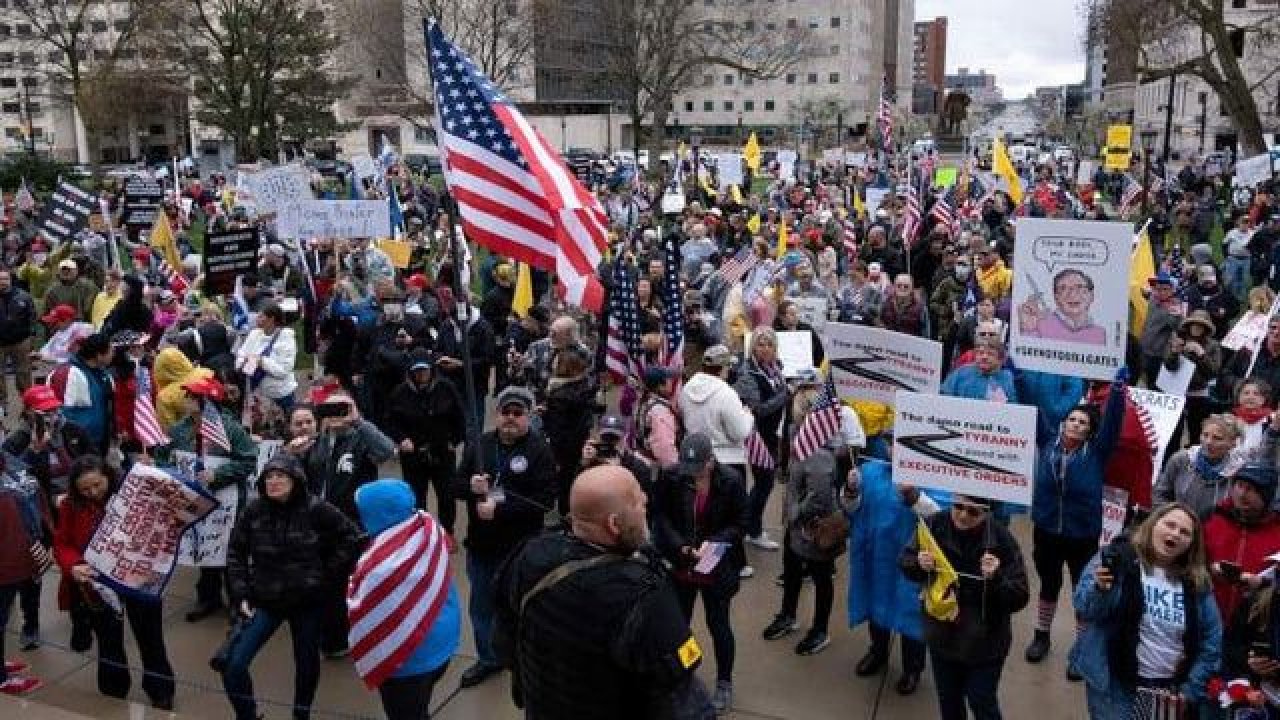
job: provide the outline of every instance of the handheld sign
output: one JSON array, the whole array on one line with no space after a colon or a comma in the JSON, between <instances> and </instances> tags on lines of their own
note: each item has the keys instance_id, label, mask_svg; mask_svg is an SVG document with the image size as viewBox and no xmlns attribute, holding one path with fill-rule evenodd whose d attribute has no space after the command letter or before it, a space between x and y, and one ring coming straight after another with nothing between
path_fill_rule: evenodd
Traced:
<instances>
[{"instance_id":1,"label":"handheld sign","mask_svg":"<svg viewBox=\"0 0 1280 720\"><path fill-rule=\"evenodd\" d=\"M204 289L209 294L229 294L234 292L237 277L253 271L256 266L260 243L260 236L257 228L242 229L207 234L203 255L204 263Z\"/></svg>"}]
</instances>

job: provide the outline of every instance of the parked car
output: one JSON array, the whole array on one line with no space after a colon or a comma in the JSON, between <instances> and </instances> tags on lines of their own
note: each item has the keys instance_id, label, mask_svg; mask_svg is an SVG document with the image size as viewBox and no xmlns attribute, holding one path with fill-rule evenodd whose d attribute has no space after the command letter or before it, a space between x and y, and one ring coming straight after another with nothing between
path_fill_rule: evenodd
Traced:
<instances>
[{"instance_id":1,"label":"parked car","mask_svg":"<svg viewBox=\"0 0 1280 720\"><path fill-rule=\"evenodd\" d=\"M409 153L402 156L402 161L412 172L429 176L442 174L443 170L441 159L438 153Z\"/></svg>"}]
</instances>

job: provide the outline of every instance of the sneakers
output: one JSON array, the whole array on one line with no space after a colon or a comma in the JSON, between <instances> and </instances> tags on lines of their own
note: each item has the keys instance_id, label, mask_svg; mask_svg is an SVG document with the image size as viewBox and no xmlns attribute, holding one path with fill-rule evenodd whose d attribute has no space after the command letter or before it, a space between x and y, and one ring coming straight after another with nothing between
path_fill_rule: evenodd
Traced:
<instances>
[{"instance_id":1,"label":"sneakers","mask_svg":"<svg viewBox=\"0 0 1280 720\"><path fill-rule=\"evenodd\" d=\"M33 631L23 630L20 636L20 649L24 651L28 651L36 649L40 647L39 631L31 630Z\"/></svg>"},{"instance_id":2,"label":"sneakers","mask_svg":"<svg viewBox=\"0 0 1280 720\"><path fill-rule=\"evenodd\" d=\"M766 532L762 531L758 536L747 536L746 542L762 550L771 551L777 551L780 547L779 543L771 539Z\"/></svg>"},{"instance_id":3,"label":"sneakers","mask_svg":"<svg viewBox=\"0 0 1280 720\"><path fill-rule=\"evenodd\" d=\"M753 577L754 573L754 568L749 565L745 565L740 569L739 574L740 578L748 578Z\"/></svg>"},{"instance_id":4,"label":"sneakers","mask_svg":"<svg viewBox=\"0 0 1280 720\"><path fill-rule=\"evenodd\" d=\"M36 690L43 686L43 682L38 678L29 676L10 676L4 683L0 683L0 693L12 696L18 696L27 694Z\"/></svg>"},{"instance_id":5,"label":"sneakers","mask_svg":"<svg viewBox=\"0 0 1280 720\"><path fill-rule=\"evenodd\" d=\"M1025 652L1025 658L1028 663L1040 663L1047 655L1050 648L1050 636L1049 632L1042 630L1035 630L1033 640L1027 648Z\"/></svg>"},{"instance_id":6,"label":"sneakers","mask_svg":"<svg viewBox=\"0 0 1280 720\"><path fill-rule=\"evenodd\" d=\"M799 644L795 647L795 654L804 656L816 655L826 648L830 643L830 638L826 632L811 630L806 635Z\"/></svg>"},{"instance_id":7,"label":"sneakers","mask_svg":"<svg viewBox=\"0 0 1280 720\"><path fill-rule=\"evenodd\" d=\"M727 713L732 703L732 683L725 681L717 681L712 700L713 709L718 716Z\"/></svg>"},{"instance_id":8,"label":"sneakers","mask_svg":"<svg viewBox=\"0 0 1280 720\"><path fill-rule=\"evenodd\" d=\"M773 620L767 628L763 631L762 635L765 640L770 641L778 639L787 635L796 630L798 626L794 618L789 617L779 614Z\"/></svg>"},{"instance_id":9,"label":"sneakers","mask_svg":"<svg viewBox=\"0 0 1280 720\"><path fill-rule=\"evenodd\" d=\"M19 660L5 660L4 665L5 671L7 675L11 675L25 672L29 667L26 662Z\"/></svg>"}]
</instances>

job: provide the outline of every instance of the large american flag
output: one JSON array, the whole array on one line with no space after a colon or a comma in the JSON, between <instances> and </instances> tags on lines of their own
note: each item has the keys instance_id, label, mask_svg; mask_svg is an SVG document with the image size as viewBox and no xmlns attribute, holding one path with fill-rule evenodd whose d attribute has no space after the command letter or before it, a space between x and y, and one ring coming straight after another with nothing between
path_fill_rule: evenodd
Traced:
<instances>
[{"instance_id":1,"label":"large american flag","mask_svg":"<svg viewBox=\"0 0 1280 720\"><path fill-rule=\"evenodd\" d=\"M943 194L938 197L933 206L931 213L932 218L939 224L947 228L953 237L958 237L959 231L959 219L948 198L948 194Z\"/></svg>"},{"instance_id":2,"label":"large american flag","mask_svg":"<svg viewBox=\"0 0 1280 720\"><path fill-rule=\"evenodd\" d=\"M668 369L678 373L683 367L684 337L684 324L683 301L680 280L680 253L677 244L679 236L675 233L668 233L663 241L664 271L662 284L663 318L663 326L665 341L662 363Z\"/></svg>"},{"instance_id":3,"label":"large american flag","mask_svg":"<svg viewBox=\"0 0 1280 720\"><path fill-rule=\"evenodd\" d=\"M134 399L134 434L143 447L149 447L169 444L170 440L159 422L152 394L151 378L148 369L140 366L136 371L136 391Z\"/></svg>"},{"instance_id":4,"label":"large american flag","mask_svg":"<svg viewBox=\"0 0 1280 720\"><path fill-rule=\"evenodd\" d=\"M556 273L570 303L597 312L603 307L603 289L595 274L606 246L608 221L602 206L570 172L562 159L505 96L479 71L469 58L446 39L437 25L425 21L437 114L437 134L447 185L458 206L466 235L497 253Z\"/></svg>"},{"instance_id":5,"label":"large american flag","mask_svg":"<svg viewBox=\"0 0 1280 720\"><path fill-rule=\"evenodd\" d=\"M851 262L857 259L858 251L858 246L857 225L851 216L840 220L841 224L842 239L843 247L848 258Z\"/></svg>"},{"instance_id":6,"label":"large american flag","mask_svg":"<svg viewBox=\"0 0 1280 720\"><path fill-rule=\"evenodd\" d=\"M922 210L919 195L916 187L913 182L909 186L904 215L902 235L904 245L908 250L913 246L915 238L920 229L922 218Z\"/></svg>"},{"instance_id":7,"label":"large american flag","mask_svg":"<svg viewBox=\"0 0 1280 720\"><path fill-rule=\"evenodd\" d=\"M887 153L891 152L893 143L893 110L888 79L886 74L882 80L882 88L878 108L878 113L877 117L880 135L882 140L882 149Z\"/></svg>"},{"instance_id":8,"label":"large american flag","mask_svg":"<svg viewBox=\"0 0 1280 720\"><path fill-rule=\"evenodd\" d=\"M362 555L349 581L347 595L349 641L356 670L370 689L378 687L398 670L423 640L436 621L449 595L451 584L449 553L443 530L426 512L418 511L408 519L380 533Z\"/></svg>"},{"instance_id":9,"label":"large american flag","mask_svg":"<svg viewBox=\"0 0 1280 720\"><path fill-rule=\"evenodd\" d=\"M605 365L616 382L622 383L637 370L636 363L641 354L640 328L638 318L638 304L634 278L619 252L619 258L615 260L606 331L606 350Z\"/></svg>"},{"instance_id":10,"label":"large american flag","mask_svg":"<svg viewBox=\"0 0 1280 720\"><path fill-rule=\"evenodd\" d=\"M738 283L756 266L760 263L760 259L755 253L752 247L748 246L741 249L731 258L723 262L717 272L729 286Z\"/></svg>"},{"instance_id":11,"label":"large american flag","mask_svg":"<svg viewBox=\"0 0 1280 720\"><path fill-rule=\"evenodd\" d=\"M817 396L812 407L801 423L792 440L791 457L796 462L802 462L819 449L825 446L839 430L841 424L839 398L829 375Z\"/></svg>"},{"instance_id":12,"label":"large american flag","mask_svg":"<svg viewBox=\"0 0 1280 720\"><path fill-rule=\"evenodd\" d=\"M231 442L224 426L221 414L213 401L205 398L202 402L202 408L199 429L199 436L209 445L215 446L227 452L232 451Z\"/></svg>"}]
</instances>

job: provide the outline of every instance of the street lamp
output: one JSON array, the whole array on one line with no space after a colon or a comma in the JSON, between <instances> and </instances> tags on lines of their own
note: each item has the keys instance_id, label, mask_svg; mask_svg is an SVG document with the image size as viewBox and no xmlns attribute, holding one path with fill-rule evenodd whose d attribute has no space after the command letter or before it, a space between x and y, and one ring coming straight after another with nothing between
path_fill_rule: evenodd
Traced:
<instances>
[{"instance_id":1,"label":"street lamp","mask_svg":"<svg viewBox=\"0 0 1280 720\"><path fill-rule=\"evenodd\" d=\"M1154 134L1149 133L1145 133L1140 136L1143 149L1143 211L1144 216L1148 216L1150 211L1150 194L1148 191L1150 184L1150 156L1154 152L1155 140Z\"/></svg>"}]
</instances>

